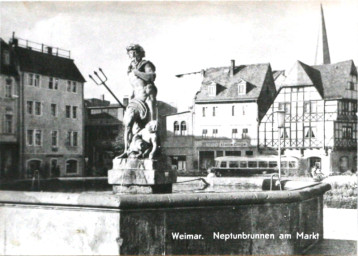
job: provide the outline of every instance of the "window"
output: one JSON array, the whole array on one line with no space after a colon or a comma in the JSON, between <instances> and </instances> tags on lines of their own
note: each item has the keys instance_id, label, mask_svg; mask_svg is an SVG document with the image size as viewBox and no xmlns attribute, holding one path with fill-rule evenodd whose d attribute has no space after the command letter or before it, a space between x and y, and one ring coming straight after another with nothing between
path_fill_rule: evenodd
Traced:
<instances>
[{"instance_id":1,"label":"window","mask_svg":"<svg viewBox=\"0 0 358 256\"><path fill-rule=\"evenodd\" d=\"M71 92L71 81L67 81L67 89L66 87L67 92Z\"/></svg>"},{"instance_id":2,"label":"window","mask_svg":"<svg viewBox=\"0 0 358 256\"><path fill-rule=\"evenodd\" d=\"M54 89L57 90L58 88L59 80L56 78L54 78Z\"/></svg>"},{"instance_id":3,"label":"window","mask_svg":"<svg viewBox=\"0 0 358 256\"><path fill-rule=\"evenodd\" d=\"M217 86L213 85L212 85L208 86L209 97L210 96L215 96L216 94L215 87Z\"/></svg>"},{"instance_id":4,"label":"window","mask_svg":"<svg viewBox=\"0 0 358 256\"><path fill-rule=\"evenodd\" d=\"M202 137L206 137L207 135L207 129L203 129L202 132Z\"/></svg>"},{"instance_id":5,"label":"window","mask_svg":"<svg viewBox=\"0 0 358 256\"><path fill-rule=\"evenodd\" d=\"M33 130L27 130L27 145L31 146L32 144L33 146Z\"/></svg>"},{"instance_id":6,"label":"window","mask_svg":"<svg viewBox=\"0 0 358 256\"><path fill-rule=\"evenodd\" d=\"M232 129L232 138L236 138L237 136L237 129Z\"/></svg>"},{"instance_id":7,"label":"window","mask_svg":"<svg viewBox=\"0 0 358 256\"><path fill-rule=\"evenodd\" d=\"M229 161L229 167L234 168L238 168L239 166L239 162L237 161Z\"/></svg>"},{"instance_id":8,"label":"window","mask_svg":"<svg viewBox=\"0 0 358 256\"><path fill-rule=\"evenodd\" d=\"M72 146L77 147L78 145L78 132L73 132L73 141L72 139L73 143Z\"/></svg>"},{"instance_id":9,"label":"window","mask_svg":"<svg viewBox=\"0 0 358 256\"><path fill-rule=\"evenodd\" d=\"M225 168L227 167L227 163L228 162L224 161L222 163L221 161L220 167Z\"/></svg>"},{"instance_id":10,"label":"window","mask_svg":"<svg viewBox=\"0 0 358 256\"><path fill-rule=\"evenodd\" d=\"M27 101L27 113L31 115L33 114L33 102L31 101Z\"/></svg>"},{"instance_id":11,"label":"window","mask_svg":"<svg viewBox=\"0 0 358 256\"><path fill-rule=\"evenodd\" d=\"M186 122L184 121L182 121L180 127L181 125L181 135L186 135Z\"/></svg>"},{"instance_id":12,"label":"window","mask_svg":"<svg viewBox=\"0 0 358 256\"><path fill-rule=\"evenodd\" d=\"M205 117L205 107L202 107L202 116Z\"/></svg>"},{"instance_id":13,"label":"window","mask_svg":"<svg viewBox=\"0 0 358 256\"><path fill-rule=\"evenodd\" d=\"M179 131L180 129L179 124L176 120L174 123L174 135L179 135Z\"/></svg>"},{"instance_id":14,"label":"window","mask_svg":"<svg viewBox=\"0 0 358 256\"><path fill-rule=\"evenodd\" d=\"M4 50L3 55L3 61L4 65L10 65L10 54L8 50Z\"/></svg>"},{"instance_id":15,"label":"window","mask_svg":"<svg viewBox=\"0 0 358 256\"><path fill-rule=\"evenodd\" d=\"M216 114L216 107L213 107L213 116L217 115Z\"/></svg>"},{"instance_id":16,"label":"window","mask_svg":"<svg viewBox=\"0 0 358 256\"><path fill-rule=\"evenodd\" d=\"M12 122L13 116L8 114L6 115L5 116L5 133L12 133L12 129L13 130L12 128L13 124L12 126L13 120Z\"/></svg>"},{"instance_id":17,"label":"window","mask_svg":"<svg viewBox=\"0 0 358 256\"><path fill-rule=\"evenodd\" d=\"M245 106L242 106L242 115L245 115Z\"/></svg>"},{"instance_id":18,"label":"window","mask_svg":"<svg viewBox=\"0 0 358 256\"><path fill-rule=\"evenodd\" d=\"M58 132L56 131L52 131L51 136L51 145L53 146L57 146L58 144Z\"/></svg>"},{"instance_id":19,"label":"window","mask_svg":"<svg viewBox=\"0 0 358 256\"><path fill-rule=\"evenodd\" d=\"M247 168L247 161L240 161L240 167Z\"/></svg>"},{"instance_id":20,"label":"window","mask_svg":"<svg viewBox=\"0 0 358 256\"><path fill-rule=\"evenodd\" d=\"M218 129L213 129L212 132L212 136L215 137L216 137L218 133Z\"/></svg>"},{"instance_id":21,"label":"window","mask_svg":"<svg viewBox=\"0 0 358 256\"><path fill-rule=\"evenodd\" d=\"M352 81L348 81L347 84L347 90L354 90L354 83Z\"/></svg>"},{"instance_id":22,"label":"window","mask_svg":"<svg viewBox=\"0 0 358 256\"><path fill-rule=\"evenodd\" d=\"M40 76L38 75L34 75L34 84L32 84L36 87L40 87Z\"/></svg>"},{"instance_id":23,"label":"window","mask_svg":"<svg viewBox=\"0 0 358 256\"><path fill-rule=\"evenodd\" d=\"M314 133L315 127L304 127L304 130L305 138L315 138L315 131Z\"/></svg>"},{"instance_id":24,"label":"window","mask_svg":"<svg viewBox=\"0 0 358 256\"><path fill-rule=\"evenodd\" d=\"M68 106L67 104L66 109L66 118L70 118L71 116L71 106Z\"/></svg>"},{"instance_id":25,"label":"window","mask_svg":"<svg viewBox=\"0 0 358 256\"><path fill-rule=\"evenodd\" d=\"M35 130L35 145L37 146L41 146L42 144L42 131L40 130Z\"/></svg>"},{"instance_id":26,"label":"window","mask_svg":"<svg viewBox=\"0 0 358 256\"><path fill-rule=\"evenodd\" d=\"M33 86L34 82L33 80L34 76L33 74L28 74L28 85Z\"/></svg>"},{"instance_id":27,"label":"window","mask_svg":"<svg viewBox=\"0 0 358 256\"><path fill-rule=\"evenodd\" d=\"M41 115L41 102L35 102L35 115Z\"/></svg>"},{"instance_id":28,"label":"window","mask_svg":"<svg viewBox=\"0 0 358 256\"><path fill-rule=\"evenodd\" d=\"M280 102L278 106L280 110L284 110L285 112L285 114L289 114L290 112L290 102L282 102L281 104Z\"/></svg>"},{"instance_id":29,"label":"window","mask_svg":"<svg viewBox=\"0 0 358 256\"><path fill-rule=\"evenodd\" d=\"M269 161L269 166L270 168L274 168L278 166L277 161Z\"/></svg>"},{"instance_id":30,"label":"window","mask_svg":"<svg viewBox=\"0 0 358 256\"><path fill-rule=\"evenodd\" d=\"M53 89L54 80L53 77L50 77L49 80L49 86L48 84L49 89Z\"/></svg>"},{"instance_id":31,"label":"window","mask_svg":"<svg viewBox=\"0 0 358 256\"><path fill-rule=\"evenodd\" d=\"M248 167L251 168L256 168L257 166L257 162L255 161L249 161L248 163Z\"/></svg>"},{"instance_id":32,"label":"window","mask_svg":"<svg viewBox=\"0 0 358 256\"><path fill-rule=\"evenodd\" d=\"M351 126L342 126L342 138L345 139L351 139L353 137L352 128Z\"/></svg>"},{"instance_id":33,"label":"window","mask_svg":"<svg viewBox=\"0 0 358 256\"><path fill-rule=\"evenodd\" d=\"M235 114L235 106L232 106L232 116L236 115Z\"/></svg>"},{"instance_id":34,"label":"window","mask_svg":"<svg viewBox=\"0 0 358 256\"><path fill-rule=\"evenodd\" d=\"M77 161L75 160L67 160L66 163L66 173L70 173L69 174L73 173L77 173Z\"/></svg>"},{"instance_id":35,"label":"window","mask_svg":"<svg viewBox=\"0 0 358 256\"><path fill-rule=\"evenodd\" d=\"M247 136L248 132L248 130L249 129L245 128L243 129L242 130L242 138L247 138L248 134Z\"/></svg>"},{"instance_id":36,"label":"window","mask_svg":"<svg viewBox=\"0 0 358 256\"><path fill-rule=\"evenodd\" d=\"M267 168L268 167L268 163L265 161L259 161L259 167L262 168Z\"/></svg>"},{"instance_id":37,"label":"window","mask_svg":"<svg viewBox=\"0 0 358 256\"><path fill-rule=\"evenodd\" d=\"M253 151L245 151L246 156L252 156L253 155Z\"/></svg>"},{"instance_id":38,"label":"window","mask_svg":"<svg viewBox=\"0 0 358 256\"><path fill-rule=\"evenodd\" d=\"M241 151L225 151L225 155L228 156L241 156Z\"/></svg>"},{"instance_id":39,"label":"window","mask_svg":"<svg viewBox=\"0 0 358 256\"><path fill-rule=\"evenodd\" d=\"M67 141L69 146L72 146L72 133L73 132L69 131L67 133Z\"/></svg>"},{"instance_id":40,"label":"window","mask_svg":"<svg viewBox=\"0 0 358 256\"><path fill-rule=\"evenodd\" d=\"M10 79L6 79L5 92L5 97L7 98L11 98L12 96L12 80Z\"/></svg>"},{"instance_id":41,"label":"window","mask_svg":"<svg viewBox=\"0 0 358 256\"><path fill-rule=\"evenodd\" d=\"M55 104L51 104L51 115L56 117L57 115L57 105Z\"/></svg>"},{"instance_id":42,"label":"window","mask_svg":"<svg viewBox=\"0 0 358 256\"><path fill-rule=\"evenodd\" d=\"M78 107L74 106L72 108L72 116L74 119L77 118L77 108Z\"/></svg>"},{"instance_id":43,"label":"window","mask_svg":"<svg viewBox=\"0 0 358 256\"><path fill-rule=\"evenodd\" d=\"M78 145L78 132L72 131L68 131L67 136L67 141L69 146L77 147Z\"/></svg>"},{"instance_id":44,"label":"window","mask_svg":"<svg viewBox=\"0 0 358 256\"><path fill-rule=\"evenodd\" d=\"M72 92L75 93L77 92L77 86L76 82L72 82Z\"/></svg>"},{"instance_id":45,"label":"window","mask_svg":"<svg viewBox=\"0 0 358 256\"><path fill-rule=\"evenodd\" d=\"M241 95L245 94L246 84L247 83L241 83L239 84L238 85L238 94Z\"/></svg>"}]
</instances>

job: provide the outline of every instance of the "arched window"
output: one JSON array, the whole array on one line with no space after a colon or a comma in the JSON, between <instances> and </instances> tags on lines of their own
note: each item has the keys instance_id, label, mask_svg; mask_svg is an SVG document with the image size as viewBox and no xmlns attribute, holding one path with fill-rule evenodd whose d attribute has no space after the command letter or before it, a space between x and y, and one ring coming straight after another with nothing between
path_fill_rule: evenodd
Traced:
<instances>
[{"instance_id":1,"label":"arched window","mask_svg":"<svg viewBox=\"0 0 358 256\"><path fill-rule=\"evenodd\" d=\"M74 159L70 160L67 160L66 163L66 173L71 174L76 174L78 169L78 165L77 167L78 163L77 165L78 161L77 160L73 160Z\"/></svg>"},{"instance_id":2,"label":"arched window","mask_svg":"<svg viewBox=\"0 0 358 256\"><path fill-rule=\"evenodd\" d=\"M181 125L181 135L186 135L187 130L186 132L187 129L186 126L186 122L184 121L182 121L180 127Z\"/></svg>"},{"instance_id":3,"label":"arched window","mask_svg":"<svg viewBox=\"0 0 358 256\"><path fill-rule=\"evenodd\" d=\"M179 135L180 127L179 128L179 124L176 120L174 123L174 135Z\"/></svg>"}]
</instances>

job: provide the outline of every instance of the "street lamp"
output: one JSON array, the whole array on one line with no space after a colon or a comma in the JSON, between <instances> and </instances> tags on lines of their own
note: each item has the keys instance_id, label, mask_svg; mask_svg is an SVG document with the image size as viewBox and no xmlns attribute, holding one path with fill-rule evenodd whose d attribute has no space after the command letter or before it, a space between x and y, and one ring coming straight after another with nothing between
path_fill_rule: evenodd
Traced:
<instances>
[{"instance_id":1,"label":"street lamp","mask_svg":"<svg viewBox=\"0 0 358 256\"><path fill-rule=\"evenodd\" d=\"M278 130L278 138L279 136L278 143L278 152L279 160L278 164L279 168L279 181L280 183L281 175L281 127L282 129L285 125L285 111L286 110L280 109L275 112L276 114L276 122Z\"/></svg>"}]
</instances>

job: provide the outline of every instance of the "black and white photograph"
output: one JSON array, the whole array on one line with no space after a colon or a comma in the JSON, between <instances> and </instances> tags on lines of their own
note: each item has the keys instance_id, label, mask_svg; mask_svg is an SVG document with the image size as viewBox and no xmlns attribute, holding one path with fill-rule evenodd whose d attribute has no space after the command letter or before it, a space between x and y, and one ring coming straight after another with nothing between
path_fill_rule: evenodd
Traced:
<instances>
[{"instance_id":1,"label":"black and white photograph","mask_svg":"<svg viewBox=\"0 0 358 256\"><path fill-rule=\"evenodd\" d=\"M358 101L358 0L163 1L0 1L0 10L0 255L338 255L357 255L358 221L357 137Z\"/></svg>"}]
</instances>

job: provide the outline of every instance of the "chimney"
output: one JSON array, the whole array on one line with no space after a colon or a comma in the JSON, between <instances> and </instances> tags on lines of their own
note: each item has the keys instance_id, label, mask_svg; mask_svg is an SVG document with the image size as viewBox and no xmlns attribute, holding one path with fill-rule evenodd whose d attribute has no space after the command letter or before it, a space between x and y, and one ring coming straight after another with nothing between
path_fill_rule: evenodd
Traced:
<instances>
[{"instance_id":1,"label":"chimney","mask_svg":"<svg viewBox=\"0 0 358 256\"><path fill-rule=\"evenodd\" d=\"M126 107L128 106L129 100L128 96L124 96L123 101L123 106Z\"/></svg>"},{"instance_id":2,"label":"chimney","mask_svg":"<svg viewBox=\"0 0 358 256\"><path fill-rule=\"evenodd\" d=\"M52 47L47 47L47 50L48 54L52 55Z\"/></svg>"},{"instance_id":3,"label":"chimney","mask_svg":"<svg viewBox=\"0 0 358 256\"><path fill-rule=\"evenodd\" d=\"M103 94L102 93L101 98L102 102L106 101L105 100L105 95Z\"/></svg>"},{"instance_id":4,"label":"chimney","mask_svg":"<svg viewBox=\"0 0 358 256\"><path fill-rule=\"evenodd\" d=\"M233 76L234 76L235 62L235 60L231 60L230 73L231 78Z\"/></svg>"},{"instance_id":5,"label":"chimney","mask_svg":"<svg viewBox=\"0 0 358 256\"><path fill-rule=\"evenodd\" d=\"M206 70L202 69L201 72L202 77L204 78L205 76L205 71Z\"/></svg>"}]
</instances>

